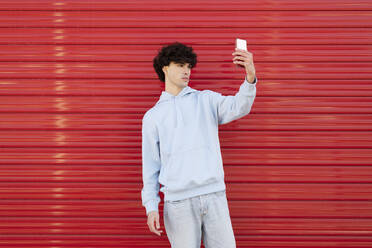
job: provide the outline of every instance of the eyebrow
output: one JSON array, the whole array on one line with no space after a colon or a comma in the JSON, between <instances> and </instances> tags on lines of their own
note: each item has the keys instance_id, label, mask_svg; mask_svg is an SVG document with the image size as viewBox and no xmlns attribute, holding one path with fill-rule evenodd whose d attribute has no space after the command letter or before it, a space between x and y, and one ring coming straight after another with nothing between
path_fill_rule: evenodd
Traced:
<instances>
[{"instance_id":1,"label":"eyebrow","mask_svg":"<svg viewBox=\"0 0 372 248\"><path fill-rule=\"evenodd\" d=\"M186 63L183 63L182 63L178 62L174 64L185 65ZM189 67L191 67L191 64L188 63L186 64L189 64Z\"/></svg>"}]
</instances>

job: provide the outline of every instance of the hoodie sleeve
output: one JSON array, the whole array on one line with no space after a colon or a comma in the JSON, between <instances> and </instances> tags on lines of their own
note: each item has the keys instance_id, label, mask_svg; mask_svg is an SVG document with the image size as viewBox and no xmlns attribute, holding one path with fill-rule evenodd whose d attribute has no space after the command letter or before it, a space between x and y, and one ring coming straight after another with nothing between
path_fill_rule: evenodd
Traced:
<instances>
[{"instance_id":1,"label":"hoodie sleeve","mask_svg":"<svg viewBox=\"0 0 372 248\"><path fill-rule=\"evenodd\" d=\"M143 187L141 193L142 200L142 204L146 209L146 215L152 211L158 211L158 205L160 201L159 192L159 184L158 179L161 165L160 160L160 156L159 141L157 132L155 124L149 119L146 112L142 120L142 171Z\"/></svg>"},{"instance_id":2,"label":"hoodie sleeve","mask_svg":"<svg viewBox=\"0 0 372 248\"><path fill-rule=\"evenodd\" d=\"M252 106L256 95L256 88L257 80L256 76L253 83L248 83L246 76L243 83L240 86L239 91L234 95L229 95L225 96L220 93L212 91L210 95L212 103L214 109L217 113L218 119L218 123L219 125L228 123L232 121L240 118L246 115L250 112Z\"/></svg>"}]
</instances>

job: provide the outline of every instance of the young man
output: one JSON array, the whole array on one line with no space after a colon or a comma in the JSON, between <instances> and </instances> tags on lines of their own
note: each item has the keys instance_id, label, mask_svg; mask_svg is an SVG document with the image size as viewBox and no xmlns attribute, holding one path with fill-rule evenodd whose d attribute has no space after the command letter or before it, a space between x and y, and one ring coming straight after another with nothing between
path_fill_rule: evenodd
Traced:
<instances>
[{"instance_id":1,"label":"young man","mask_svg":"<svg viewBox=\"0 0 372 248\"><path fill-rule=\"evenodd\" d=\"M219 93L209 90L199 91L188 86L191 70L197 64L197 57L192 48L181 43L175 42L161 49L153 61L154 68L160 80L165 83L165 88L156 104L145 113L142 120L142 165L143 187L141 192L142 204L146 209L146 213L148 217L147 224L151 232L161 236L158 206L160 201L159 188L164 194L164 224L168 238L173 248L199 248L202 240L206 248L236 248L234 233L232 227L226 194L223 165L218 134L218 125L228 123L247 115L250 111L256 95L256 85L257 81L252 53L237 49L232 53L234 63L245 69L246 75L244 81L235 95L224 96Z\"/></svg>"}]
</instances>

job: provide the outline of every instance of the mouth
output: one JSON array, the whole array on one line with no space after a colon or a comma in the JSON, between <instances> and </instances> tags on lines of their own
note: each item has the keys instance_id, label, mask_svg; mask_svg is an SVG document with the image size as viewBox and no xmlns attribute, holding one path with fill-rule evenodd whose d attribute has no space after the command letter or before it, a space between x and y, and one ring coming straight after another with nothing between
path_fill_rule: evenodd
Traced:
<instances>
[{"instance_id":1,"label":"mouth","mask_svg":"<svg viewBox=\"0 0 372 248\"><path fill-rule=\"evenodd\" d=\"M183 77L182 79L186 80L190 79L188 77Z\"/></svg>"}]
</instances>

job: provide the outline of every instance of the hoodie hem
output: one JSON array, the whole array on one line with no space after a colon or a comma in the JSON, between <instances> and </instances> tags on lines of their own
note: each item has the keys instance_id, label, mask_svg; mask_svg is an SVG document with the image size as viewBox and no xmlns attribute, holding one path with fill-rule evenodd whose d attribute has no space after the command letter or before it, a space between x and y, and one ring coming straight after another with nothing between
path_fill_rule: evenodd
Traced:
<instances>
[{"instance_id":1,"label":"hoodie hem","mask_svg":"<svg viewBox=\"0 0 372 248\"><path fill-rule=\"evenodd\" d=\"M205 185L195 188L187 189L180 191L174 192L170 191L167 189L164 193L164 202L169 201L173 201L180 200L193 197L195 196L216 192L221 191L226 189L226 186L224 181L220 181L215 183Z\"/></svg>"}]
</instances>

